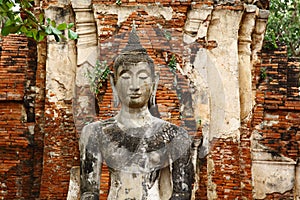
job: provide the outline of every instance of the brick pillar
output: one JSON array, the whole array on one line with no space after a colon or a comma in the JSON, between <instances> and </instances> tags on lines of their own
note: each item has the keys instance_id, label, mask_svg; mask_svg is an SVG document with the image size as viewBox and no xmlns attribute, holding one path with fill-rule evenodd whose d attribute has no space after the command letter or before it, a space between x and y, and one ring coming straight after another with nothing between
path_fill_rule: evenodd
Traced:
<instances>
[{"instance_id":1,"label":"brick pillar","mask_svg":"<svg viewBox=\"0 0 300 200\"><path fill-rule=\"evenodd\" d=\"M44 118L45 116L44 135L43 168L41 181L40 194L40 199L66 199L67 195L70 177L70 170L72 166L77 165L79 161L78 138L75 129L73 117L72 100L74 96L76 65L76 50L74 41L68 41L56 42L52 36L48 37L47 46L46 75L45 89L46 93L45 99ZM53 5L50 5L44 9L46 18L56 19L57 23L67 22L66 23L74 22L74 15L69 3L64 1Z\"/></svg>"}]
</instances>

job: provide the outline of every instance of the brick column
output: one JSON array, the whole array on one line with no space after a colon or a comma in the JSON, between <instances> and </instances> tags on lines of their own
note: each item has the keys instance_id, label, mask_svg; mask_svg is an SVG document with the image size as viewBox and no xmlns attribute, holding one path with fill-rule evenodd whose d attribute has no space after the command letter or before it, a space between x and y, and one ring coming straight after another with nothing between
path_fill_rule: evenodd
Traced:
<instances>
[{"instance_id":1,"label":"brick column","mask_svg":"<svg viewBox=\"0 0 300 200\"><path fill-rule=\"evenodd\" d=\"M75 131L72 106L72 100L74 96L76 64L76 50L74 41L66 41L56 42L52 36L48 37L47 46L46 75L46 79L45 86L46 90L45 105L44 148L43 157L43 168L40 192L40 199L66 199L70 177L70 170L72 166L77 165L79 161L78 144L78 137ZM60 1L55 4L46 5L49 7L44 8L46 18L49 17L56 20L58 24L64 22L69 23L74 21L74 14L69 2L64 1Z\"/></svg>"}]
</instances>

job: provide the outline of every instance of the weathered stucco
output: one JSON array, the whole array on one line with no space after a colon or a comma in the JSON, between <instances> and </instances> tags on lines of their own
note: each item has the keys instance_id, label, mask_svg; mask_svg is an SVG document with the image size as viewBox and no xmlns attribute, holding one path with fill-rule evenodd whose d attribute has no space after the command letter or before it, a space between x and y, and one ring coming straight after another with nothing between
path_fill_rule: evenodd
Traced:
<instances>
[{"instance_id":1,"label":"weathered stucco","mask_svg":"<svg viewBox=\"0 0 300 200\"><path fill-rule=\"evenodd\" d=\"M277 192L282 194L293 189L295 186L295 177L296 163L293 159L286 158L279 156L275 156L261 149L262 150L255 149L252 154L253 158L252 164L253 184L254 188L253 193L253 198L258 199L265 199L267 194L271 194Z\"/></svg>"},{"instance_id":2,"label":"weathered stucco","mask_svg":"<svg viewBox=\"0 0 300 200\"><path fill-rule=\"evenodd\" d=\"M47 47L47 68L46 81L47 97L50 102L57 102L67 100L72 100L74 96L75 75L76 69L76 51L75 42L73 41L57 43L54 39L54 37L49 37ZM58 8L49 8L45 10L45 16L53 19L57 18L57 23L73 20L69 18L73 18L70 8Z\"/></svg>"},{"instance_id":3,"label":"weathered stucco","mask_svg":"<svg viewBox=\"0 0 300 200\"><path fill-rule=\"evenodd\" d=\"M238 45L237 47L238 32L242 15L242 11L226 10L221 9L213 11L211 22L208 31L208 35L207 39L217 41L218 47L209 51L209 56L216 67L216 71L209 81L209 87L212 88L214 87L218 90L223 89L224 98L217 97L222 93L218 91L211 91L211 124L210 137L224 138L231 137L239 139L240 115L239 84L238 81ZM221 88L215 86L214 76L220 73L221 79L217 84L221 84ZM224 111L224 118L219 118L221 114L222 110Z\"/></svg>"}]
</instances>

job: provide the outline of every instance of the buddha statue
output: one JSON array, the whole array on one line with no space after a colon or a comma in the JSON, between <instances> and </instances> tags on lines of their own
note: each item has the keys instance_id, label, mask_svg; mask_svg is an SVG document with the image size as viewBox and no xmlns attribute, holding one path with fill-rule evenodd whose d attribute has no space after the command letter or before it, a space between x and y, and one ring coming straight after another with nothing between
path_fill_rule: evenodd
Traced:
<instances>
[{"instance_id":1,"label":"buddha statue","mask_svg":"<svg viewBox=\"0 0 300 200\"><path fill-rule=\"evenodd\" d=\"M116 101L120 103L120 109L117 115L109 119L95 122L87 125L83 128L80 139L80 150L81 168L80 170L81 200L98 200L99 198L101 167L103 162L108 166L110 174L110 184L108 200L163 200L167 199L176 200L187 200L191 198L192 186L194 179L194 175L193 166L190 155L192 139L184 129L173 124L153 116L150 111L155 105L155 95L158 82L158 74L155 73L153 60L148 56L147 52L140 43L139 39L134 26L130 33L128 44L114 60L113 68L114 72L111 79L111 84L115 95Z\"/></svg>"}]
</instances>

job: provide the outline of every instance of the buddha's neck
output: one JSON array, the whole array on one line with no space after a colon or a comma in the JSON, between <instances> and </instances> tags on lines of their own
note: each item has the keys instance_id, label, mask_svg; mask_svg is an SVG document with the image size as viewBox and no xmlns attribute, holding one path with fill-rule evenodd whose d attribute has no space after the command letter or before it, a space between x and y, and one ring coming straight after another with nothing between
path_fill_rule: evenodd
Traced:
<instances>
[{"instance_id":1,"label":"buddha's neck","mask_svg":"<svg viewBox=\"0 0 300 200\"><path fill-rule=\"evenodd\" d=\"M141 127L147 124L149 124L149 119L150 121L152 116L147 107L144 108L134 109L131 108L127 109L121 108L120 112L119 113L116 117L117 121L126 128L132 128Z\"/></svg>"}]
</instances>

